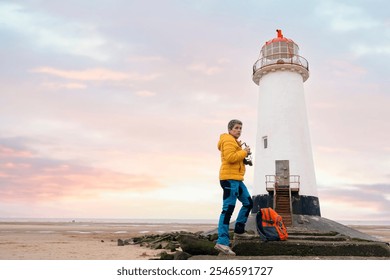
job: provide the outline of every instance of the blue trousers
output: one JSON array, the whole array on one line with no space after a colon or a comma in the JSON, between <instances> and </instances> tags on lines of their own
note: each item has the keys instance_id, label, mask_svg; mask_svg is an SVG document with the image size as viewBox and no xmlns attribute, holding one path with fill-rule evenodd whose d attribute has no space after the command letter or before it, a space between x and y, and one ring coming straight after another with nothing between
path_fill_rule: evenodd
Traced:
<instances>
[{"instance_id":1,"label":"blue trousers","mask_svg":"<svg viewBox=\"0 0 390 280\"><path fill-rule=\"evenodd\" d=\"M245 233L245 225L247 221L248 217L253 206L253 202L245 184L241 181L233 180L221 180L220 184L223 190L223 202L222 211L219 219L218 230L218 238L217 243L224 245L229 246L230 242L229 235L229 228L230 220L234 210L236 203L237 199L243 204L238 214L235 225L234 232L237 233Z\"/></svg>"}]
</instances>

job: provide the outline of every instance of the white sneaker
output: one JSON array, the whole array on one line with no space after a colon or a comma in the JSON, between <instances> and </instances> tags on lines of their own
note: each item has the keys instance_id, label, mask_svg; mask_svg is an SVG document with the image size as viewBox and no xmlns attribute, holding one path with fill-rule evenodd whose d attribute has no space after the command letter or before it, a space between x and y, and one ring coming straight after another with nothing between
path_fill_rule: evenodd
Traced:
<instances>
[{"instance_id":1,"label":"white sneaker","mask_svg":"<svg viewBox=\"0 0 390 280\"><path fill-rule=\"evenodd\" d=\"M225 255L229 255L234 256L236 255L235 252L233 252L229 246L224 245L220 244L216 244L214 248Z\"/></svg>"}]
</instances>

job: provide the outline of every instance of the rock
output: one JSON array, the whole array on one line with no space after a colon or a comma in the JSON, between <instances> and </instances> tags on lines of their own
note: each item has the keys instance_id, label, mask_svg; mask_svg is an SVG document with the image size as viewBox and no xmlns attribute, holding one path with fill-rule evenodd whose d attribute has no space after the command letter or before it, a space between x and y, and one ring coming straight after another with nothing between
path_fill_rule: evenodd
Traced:
<instances>
[{"instance_id":1,"label":"rock","mask_svg":"<svg viewBox=\"0 0 390 280\"><path fill-rule=\"evenodd\" d=\"M172 254L168 254L168 253L164 251L164 253L163 251L160 255L160 260L174 260L174 255Z\"/></svg>"},{"instance_id":2,"label":"rock","mask_svg":"<svg viewBox=\"0 0 390 280\"><path fill-rule=\"evenodd\" d=\"M218 233L214 233L212 234L211 234L207 236L208 238L208 240L212 241L216 241L218 238Z\"/></svg>"},{"instance_id":3,"label":"rock","mask_svg":"<svg viewBox=\"0 0 390 280\"><path fill-rule=\"evenodd\" d=\"M182 234L178 237L179 243L180 241L180 246L184 252L186 252L192 255L217 255L218 251L214 249L215 243L210 241L206 238L192 234Z\"/></svg>"},{"instance_id":4,"label":"rock","mask_svg":"<svg viewBox=\"0 0 390 280\"><path fill-rule=\"evenodd\" d=\"M214 234L207 236L203 236L201 232L197 233L181 232L174 232L172 233L166 233L162 235L149 235L126 240L118 239L118 246L122 246L132 244L136 244L140 246L145 246L154 249L164 249L169 250L172 252L176 252L179 248L183 251L191 255L197 255L201 254L216 255L218 252L214 248L215 243L214 241L218 238L218 234ZM164 260L171 257L163 255Z\"/></svg>"},{"instance_id":5,"label":"rock","mask_svg":"<svg viewBox=\"0 0 390 280\"><path fill-rule=\"evenodd\" d=\"M191 256L192 258L192 255L186 252L180 251L178 251L173 254L174 258L174 260L186 260L190 258Z\"/></svg>"},{"instance_id":6,"label":"rock","mask_svg":"<svg viewBox=\"0 0 390 280\"><path fill-rule=\"evenodd\" d=\"M163 248L163 249L167 249L171 251L171 252L175 252L177 248L181 247L180 246L180 243L176 241L170 241L172 242L168 242Z\"/></svg>"},{"instance_id":7,"label":"rock","mask_svg":"<svg viewBox=\"0 0 390 280\"><path fill-rule=\"evenodd\" d=\"M153 244L149 247L156 250L161 249L163 248L161 243L155 243L157 244Z\"/></svg>"},{"instance_id":8,"label":"rock","mask_svg":"<svg viewBox=\"0 0 390 280\"><path fill-rule=\"evenodd\" d=\"M296 219L298 224L301 224L310 223L309 220L302 215L298 215L297 219Z\"/></svg>"},{"instance_id":9,"label":"rock","mask_svg":"<svg viewBox=\"0 0 390 280\"><path fill-rule=\"evenodd\" d=\"M128 239L122 240L123 239L118 239L118 246L122 246L127 245L134 244L133 240L132 239ZM104 242L103 240L100 242ZM112 239L111 241L113 241Z\"/></svg>"},{"instance_id":10,"label":"rock","mask_svg":"<svg viewBox=\"0 0 390 280\"><path fill-rule=\"evenodd\" d=\"M193 256L192 255L182 251L177 251L173 254L169 254L168 252L164 251L160 253L160 260L186 260Z\"/></svg>"}]
</instances>

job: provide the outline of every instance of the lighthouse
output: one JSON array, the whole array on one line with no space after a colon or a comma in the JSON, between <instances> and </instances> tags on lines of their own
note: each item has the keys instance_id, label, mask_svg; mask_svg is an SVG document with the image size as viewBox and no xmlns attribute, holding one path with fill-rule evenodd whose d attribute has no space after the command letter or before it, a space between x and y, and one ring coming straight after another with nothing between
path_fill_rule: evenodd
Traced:
<instances>
[{"instance_id":1,"label":"lighthouse","mask_svg":"<svg viewBox=\"0 0 390 280\"><path fill-rule=\"evenodd\" d=\"M253 198L254 204L253 213L260 208L272 207L283 217L287 224L291 224L293 214L298 214L316 216L321 216L314 167L303 84L309 77L309 66L307 60L299 54L299 46L292 40L284 37L281 30L277 30L277 37L268 41L262 46L259 58L253 66L253 80L259 87L256 146L254 170L254 181Z\"/></svg>"}]
</instances>

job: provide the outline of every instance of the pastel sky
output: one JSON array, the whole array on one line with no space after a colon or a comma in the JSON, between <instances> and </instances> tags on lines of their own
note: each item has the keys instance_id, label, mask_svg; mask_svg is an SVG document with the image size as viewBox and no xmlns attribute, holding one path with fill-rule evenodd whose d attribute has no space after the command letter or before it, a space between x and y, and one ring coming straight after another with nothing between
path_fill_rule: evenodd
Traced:
<instances>
[{"instance_id":1,"label":"pastel sky","mask_svg":"<svg viewBox=\"0 0 390 280\"><path fill-rule=\"evenodd\" d=\"M103 1L1 0L0 8L0 217L93 218L135 218L218 219L221 207L222 194L218 179L220 157L216 145L220 134L226 132L227 121L236 117L244 122L242 139L249 144L255 143L258 89L252 78L252 67L264 42L277 36L275 30L281 28L286 37L294 40L300 46L300 54L310 62L310 77L304 84L322 217L336 220L390 221L390 34L389 2L384 0L362 1L231 1L227 0L193 1L133 1L117 0ZM253 189L253 168L248 168L245 181L251 193Z\"/></svg>"}]
</instances>

